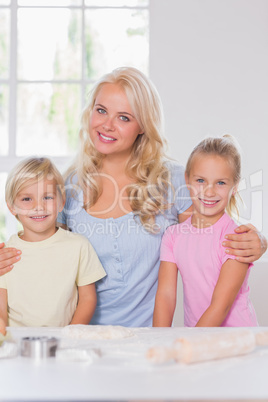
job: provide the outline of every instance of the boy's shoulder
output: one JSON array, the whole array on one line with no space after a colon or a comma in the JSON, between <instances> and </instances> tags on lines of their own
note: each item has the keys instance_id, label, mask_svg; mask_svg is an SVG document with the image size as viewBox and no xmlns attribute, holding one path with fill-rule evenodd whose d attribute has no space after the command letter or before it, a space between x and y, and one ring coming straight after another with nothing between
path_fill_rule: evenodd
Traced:
<instances>
[{"instance_id":1,"label":"boy's shoulder","mask_svg":"<svg viewBox=\"0 0 268 402\"><path fill-rule=\"evenodd\" d=\"M5 243L5 247L15 247L16 249L16 245L17 246L19 242L19 238L18 234L13 234Z\"/></svg>"},{"instance_id":2,"label":"boy's shoulder","mask_svg":"<svg viewBox=\"0 0 268 402\"><path fill-rule=\"evenodd\" d=\"M89 241L85 236L77 233L71 232L71 231L60 228L58 229L59 239L69 242L73 245L76 244L84 245L88 245Z\"/></svg>"}]
</instances>

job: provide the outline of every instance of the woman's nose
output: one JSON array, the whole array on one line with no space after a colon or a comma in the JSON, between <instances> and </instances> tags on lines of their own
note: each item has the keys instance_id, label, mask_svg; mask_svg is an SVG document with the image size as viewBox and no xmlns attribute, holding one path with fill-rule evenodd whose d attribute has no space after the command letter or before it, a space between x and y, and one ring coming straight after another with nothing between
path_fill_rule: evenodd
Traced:
<instances>
[{"instance_id":1,"label":"woman's nose","mask_svg":"<svg viewBox=\"0 0 268 402\"><path fill-rule=\"evenodd\" d=\"M109 131L113 131L114 129L114 122L112 118L106 118L106 119L103 124L102 127L105 129L103 130Z\"/></svg>"}]
</instances>

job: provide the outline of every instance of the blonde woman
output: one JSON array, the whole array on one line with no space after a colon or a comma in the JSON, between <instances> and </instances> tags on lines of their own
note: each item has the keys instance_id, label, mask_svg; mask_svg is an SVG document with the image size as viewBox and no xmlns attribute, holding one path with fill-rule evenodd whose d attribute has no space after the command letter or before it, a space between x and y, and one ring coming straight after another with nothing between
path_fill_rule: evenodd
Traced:
<instances>
[{"instance_id":1,"label":"blonde woman","mask_svg":"<svg viewBox=\"0 0 268 402\"><path fill-rule=\"evenodd\" d=\"M101 78L93 89L88 103L82 114L80 137L80 147L75 164L69 170L66 185L67 198L65 207L58 219L61 224L87 237L95 249L108 276L97 283L97 307L91 323L131 326L151 326L157 285L161 239L166 227L185 220L191 211L191 202L184 178L184 169L176 163L169 160L165 154L165 142L163 134L162 106L157 92L150 80L137 69L125 67L117 69ZM242 235L240 244L234 236L234 242L227 243L227 247L236 246L235 255L258 259L265 250L266 245L253 230L242 228L248 232ZM12 257L14 252L10 251L5 258L0 252L0 265L4 273L7 268L6 260L12 265L16 257Z\"/></svg>"}]
</instances>

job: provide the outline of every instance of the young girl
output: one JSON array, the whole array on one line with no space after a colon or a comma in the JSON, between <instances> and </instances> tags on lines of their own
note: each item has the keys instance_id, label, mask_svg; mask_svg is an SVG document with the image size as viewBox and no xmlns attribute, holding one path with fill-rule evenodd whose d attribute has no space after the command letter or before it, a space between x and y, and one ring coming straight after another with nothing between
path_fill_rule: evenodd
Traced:
<instances>
[{"instance_id":1,"label":"young girl","mask_svg":"<svg viewBox=\"0 0 268 402\"><path fill-rule=\"evenodd\" d=\"M185 178L191 197L193 205L193 215L183 223L171 226L167 229L162 239L158 288L156 296L153 322L153 326L171 326L176 303L177 273L179 269L182 278L184 293L184 324L189 327L198 326L208 327L217 326L258 326L255 313L249 298L248 278L250 269L249 264L236 261L233 256L225 253L222 243L226 234L233 232L237 226L228 214L237 211L237 189L240 179L241 165L240 156L234 142L229 135L222 138L207 138L195 147L189 158L186 168Z\"/></svg>"},{"instance_id":2,"label":"young girl","mask_svg":"<svg viewBox=\"0 0 268 402\"><path fill-rule=\"evenodd\" d=\"M88 324L95 310L96 300L95 282L106 275L93 248L86 238L80 235L72 233L56 227L56 219L58 214L63 208L65 200L64 180L56 168L47 158L30 158L18 164L9 175L6 184L6 202L12 214L16 216L23 226L23 231L11 237L6 246L22 249L22 257L12 271L0 277L0 316L8 326L64 326L70 324Z\"/></svg>"}]
</instances>

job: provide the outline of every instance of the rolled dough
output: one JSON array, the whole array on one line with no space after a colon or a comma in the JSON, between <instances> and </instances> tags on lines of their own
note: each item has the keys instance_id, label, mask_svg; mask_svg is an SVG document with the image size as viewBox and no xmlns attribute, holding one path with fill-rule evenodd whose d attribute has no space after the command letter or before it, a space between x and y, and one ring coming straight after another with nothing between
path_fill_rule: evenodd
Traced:
<instances>
[{"instance_id":1,"label":"rolled dough","mask_svg":"<svg viewBox=\"0 0 268 402\"><path fill-rule=\"evenodd\" d=\"M175 340L173 346L168 348L164 347L155 347L148 350L147 355L148 359L155 363L161 363L173 359L178 362L187 364L235 356L249 353L255 349L256 345L256 341L255 334L248 330L243 330L239 331L205 334L204 335L184 337Z\"/></svg>"}]
</instances>

